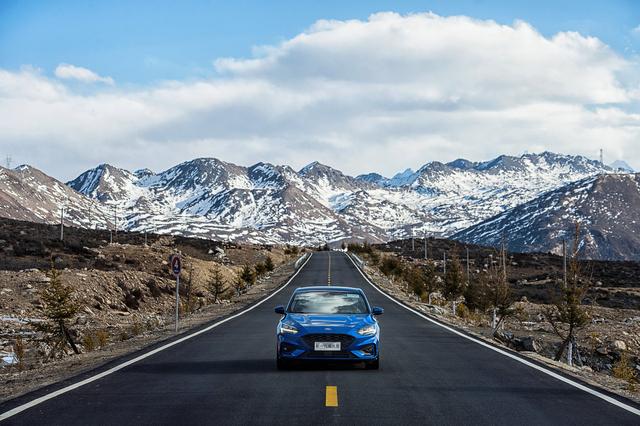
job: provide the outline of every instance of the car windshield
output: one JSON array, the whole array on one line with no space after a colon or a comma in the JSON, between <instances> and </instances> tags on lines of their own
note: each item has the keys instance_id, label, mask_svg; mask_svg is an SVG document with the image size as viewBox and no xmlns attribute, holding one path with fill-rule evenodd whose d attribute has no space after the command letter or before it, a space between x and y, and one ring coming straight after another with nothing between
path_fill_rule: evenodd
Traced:
<instances>
[{"instance_id":1,"label":"car windshield","mask_svg":"<svg viewBox=\"0 0 640 426\"><path fill-rule=\"evenodd\" d=\"M297 293L290 304L289 312L293 313L312 314L363 314L368 313L368 307L362 295L358 293L323 291L311 291L305 292Z\"/></svg>"}]
</instances>

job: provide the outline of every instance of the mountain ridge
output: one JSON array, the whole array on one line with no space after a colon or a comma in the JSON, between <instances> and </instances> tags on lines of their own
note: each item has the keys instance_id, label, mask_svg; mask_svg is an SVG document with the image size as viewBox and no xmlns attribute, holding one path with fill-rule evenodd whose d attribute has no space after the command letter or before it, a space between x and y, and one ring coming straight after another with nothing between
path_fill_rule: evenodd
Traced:
<instances>
[{"instance_id":1,"label":"mountain ridge","mask_svg":"<svg viewBox=\"0 0 640 426\"><path fill-rule=\"evenodd\" d=\"M93 202L96 210L118 221L120 228L136 231L149 230L215 239L245 241L257 243L313 245L350 239L364 239L377 242L414 235L450 236L517 206L533 200L544 193L583 179L613 172L611 168L584 157L544 152L517 157L503 155L482 163L461 159L446 163L431 160L416 170L408 169L389 178L373 173L352 177L330 166L315 161L297 171L288 166L260 162L247 167L212 158L198 158L183 162L160 172L143 169L132 172L107 164L101 164L84 172L66 185Z\"/></svg>"}]
</instances>

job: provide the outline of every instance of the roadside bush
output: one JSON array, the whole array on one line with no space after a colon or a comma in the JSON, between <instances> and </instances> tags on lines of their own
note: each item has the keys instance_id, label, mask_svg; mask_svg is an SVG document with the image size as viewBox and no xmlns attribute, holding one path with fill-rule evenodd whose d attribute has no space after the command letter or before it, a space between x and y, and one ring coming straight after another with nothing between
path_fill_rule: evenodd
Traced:
<instances>
[{"instance_id":1,"label":"roadside bush","mask_svg":"<svg viewBox=\"0 0 640 426\"><path fill-rule=\"evenodd\" d=\"M86 352L94 351L96 347L96 343L93 336L89 334L85 334L82 339L82 344Z\"/></svg>"},{"instance_id":2,"label":"roadside bush","mask_svg":"<svg viewBox=\"0 0 640 426\"><path fill-rule=\"evenodd\" d=\"M24 340L19 335L15 340L13 348L17 363L16 365L18 370L22 371L25 366L26 346Z\"/></svg>"},{"instance_id":3,"label":"roadside bush","mask_svg":"<svg viewBox=\"0 0 640 426\"><path fill-rule=\"evenodd\" d=\"M266 273L268 271L263 263L257 263L254 267L255 275L256 277L260 277Z\"/></svg>"},{"instance_id":4,"label":"roadside bush","mask_svg":"<svg viewBox=\"0 0 640 426\"><path fill-rule=\"evenodd\" d=\"M392 276L399 277L403 275L403 268L402 264L400 260L394 257L386 256L382 261L379 268L382 273L388 277Z\"/></svg>"},{"instance_id":5,"label":"roadside bush","mask_svg":"<svg viewBox=\"0 0 640 426\"><path fill-rule=\"evenodd\" d=\"M97 344L98 347L102 349L103 348L107 345L109 338L109 333L105 330L97 330L95 333L95 340Z\"/></svg>"},{"instance_id":6,"label":"roadside bush","mask_svg":"<svg viewBox=\"0 0 640 426\"><path fill-rule=\"evenodd\" d=\"M240 276L240 277L245 284L246 287L249 287L255 284L256 276L253 269L247 265L245 265L241 271Z\"/></svg>"},{"instance_id":7,"label":"roadside bush","mask_svg":"<svg viewBox=\"0 0 640 426\"><path fill-rule=\"evenodd\" d=\"M409 291L422 298L425 293L426 289L424 275L422 270L418 267L414 266L410 266L405 269L404 277L407 282Z\"/></svg>"},{"instance_id":8,"label":"roadside bush","mask_svg":"<svg viewBox=\"0 0 640 426\"><path fill-rule=\"evenodd\" d=\"M469 319L472 317L471 312L467 306L467 305L463 303L458 303L456 309L456 315L461 318L465 319Z\"/></svg>"},{"instance_id":9,"label":"roadside bush","mask_svg":"<svg viewBox=\"0 0 640 426\"><path fill-rule=\"evenodd\" d=\"M373 250L371 246L366 240L363 244L353 243L349 243L347 246L347 250L354 253L359 254L369 254L373 252Z\"/></svg>"},{"instance_id":10,"label":"roadside bush","mask_svg":"<svg viewBox=\"0 0 640 426\"><path fill-rule=\"evenodd\" d=\"M287 245L284 251L284 254L287 255L292 255L294 256L298 254L299 252L299 248L296 246L291 246Z\"/></svg>"},{"instance_id":11,"label":"roadside bush","mask_svg":"<svg viewBox=\"0 0 640 426\"><path fill-rule=\"evenodd\" d=\"M625 350L621 356L620 360L614 365L612 372L614 377L621 379L627 382L629 390L633 392L637 391L637 387L638 381L635 370L628 354Z\"/></svg>"},{"instance_id":12,"label":"roadside bush","mask_svg":"<svg viewBox=\"0 0 640 426\"><path fill-rule=\"evenodd\" d=\"M379 264L380 260L380 255L375 251L370 251L372 252L368 253L369 260L372 266L376 266Z\"/></svg>"}]
</instances>

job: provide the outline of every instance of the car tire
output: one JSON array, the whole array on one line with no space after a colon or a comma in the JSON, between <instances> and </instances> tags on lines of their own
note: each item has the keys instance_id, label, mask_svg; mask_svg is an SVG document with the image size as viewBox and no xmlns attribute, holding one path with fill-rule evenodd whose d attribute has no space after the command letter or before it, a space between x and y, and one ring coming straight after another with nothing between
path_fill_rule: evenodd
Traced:
<instances>
[{"instance_id":1,"label":"car tire","mask_svg":"<svg viewBox=\"0 0 640 426\"><path fill-rule=\"evenodd\" d=\"M378 370L379 368L379 358L377 358L374 360L365 362L365 368L368 370Z\"/></svg>"},{"instance_id":2,"label":"car tire","mask_svg":"<svg viewBox=\"0 0 640 426\"><path fill-rule=\"evenodd\" d=\"M277 369L280 370L288 370L290 367L290 362L287 360L282 359L278 357L276 363Z\"/></svg>"}]
</instances>

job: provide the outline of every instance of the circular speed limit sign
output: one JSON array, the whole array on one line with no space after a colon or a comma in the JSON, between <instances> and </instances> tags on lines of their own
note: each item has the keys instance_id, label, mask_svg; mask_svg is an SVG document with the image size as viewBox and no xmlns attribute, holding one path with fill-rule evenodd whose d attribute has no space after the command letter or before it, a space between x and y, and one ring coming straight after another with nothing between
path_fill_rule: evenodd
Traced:
<instances>
[{"instance_id":1,"label":"circular speed limit sign","mask_svg":"<svg viewBox=\"0 0 640 426\"><path fill-rule=\"evenodd\" d=\"M181 260L180 256L176 254L171 257L171 270L174 276L179 276L181 272Z\"/></svg>"}]
</instances>

